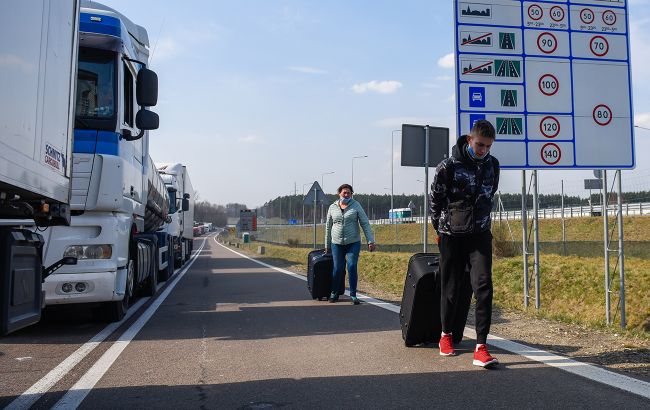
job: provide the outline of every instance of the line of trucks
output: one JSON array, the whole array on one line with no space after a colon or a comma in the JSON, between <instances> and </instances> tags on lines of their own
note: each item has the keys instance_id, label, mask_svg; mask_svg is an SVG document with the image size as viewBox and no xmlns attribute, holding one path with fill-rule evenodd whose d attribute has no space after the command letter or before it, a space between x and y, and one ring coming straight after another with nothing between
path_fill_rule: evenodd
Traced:
<instances>
[{"instance_id":1,"label":"line of trucks","mask_svg":"<svg viewBox=\"0 0 650 410\"><path fill-rule=\"evenodd\" d=\"M194 194L186 166L181 163L155 165L149 154L150 142L148 131L158 128L159 117L148 108L157 105L158 76L148 68L149 44L147 31L116 11L96 2L73 0L4 0L0 6L0 90L0 267L0 336L39 322L43 307L61 304L84 304L107 321L122 320L136 294L154 295L159 281L166 280L189 259L192 251Z\"/></svg>"}]
</instances>

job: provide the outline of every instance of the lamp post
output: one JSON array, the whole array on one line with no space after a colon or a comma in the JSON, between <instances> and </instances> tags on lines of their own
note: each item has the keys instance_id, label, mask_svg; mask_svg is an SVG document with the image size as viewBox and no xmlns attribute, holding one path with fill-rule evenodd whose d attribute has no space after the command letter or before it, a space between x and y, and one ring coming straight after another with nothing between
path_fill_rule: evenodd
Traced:
<instances>
[{"instance_id":1,"label":"lamp post","mask_svg":"<svg viewBox=\"0 0 650 410\"><path fill-rule=\"evenodd\" d=\"M360 158L366 158L369 156L365 155L361 155L363 156L356 156L352 157L352 161L351 176L351 184L354 188L354 160Z\"/></svg>"},{"instance_id":2,"label":"lamp post","mask_svg":"<svg viewBox=\"0 0 650 410\"><path fill-rule=\"evenodd\" d=\"M304 242L306 245L307 239L307 229L305 223L305 202L304 204L305 195L304 190L305 186L309 186L313 183L304 183L302 189L303 200L302 209L302 222L304 233Z\"/></svg>"},{"instance_id":3,"label":"lamp post","mask_svg":"<svg viewBox=\"0 0 650 410\"><path fill-rule=\"evenodd\" d=\"M401 130L393 130L391 137L391 210L395 209L394 208L393 195L394 197L394 170L393 172L394 166L394 137L396 132L401 132ZM395 222L394 217L391 222L395 225L395 241L397 245L397 225ZM390 216L390 211L389 214Z\"/></svg>"},{"instance_id":4,"label":"lamp post","mask_svg":"<svg viewBox=\"0 0 650 410\"><path fill-rule=\"evenodd\" d=\"M334 174L335 172L336 171L332 171L330 172L322 173L321 176L321 189L323 192L323 197L325 192L324 187L324 176L327 175ZM323 223L323 206L324 206L323 202L321 202L321 223Z\"/></svg>"}]
</instances>

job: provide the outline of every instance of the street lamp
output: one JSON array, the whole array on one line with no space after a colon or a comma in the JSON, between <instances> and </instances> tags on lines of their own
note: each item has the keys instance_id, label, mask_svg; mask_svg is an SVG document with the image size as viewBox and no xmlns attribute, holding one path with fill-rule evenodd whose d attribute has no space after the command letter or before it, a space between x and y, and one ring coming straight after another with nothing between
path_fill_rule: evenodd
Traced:
<instances>
[{"instance_id":1,"label":"street lamp","mask_svg":"<svg viewBox=\"0 0 650 410\"><path fill-rule=\"evenodd\" d=\"M351 180L351 184L354 188L354 160L360 158L366 158L369 156L365 155L361 155L363 156L356 156L352 157Z\"/></svg>"},{"instance_id":2,"label":"street lamp","mask_svg":"<svg viewBox=\"0 0 650 410\"><path fill-rule=\"evenodd\" d=\"M394 197L394 170L393 172L394 164L394 137L396 132L401 132L401 130L393 130L391 137L391 210L395 209L394 208L393 195ZM396 222L393 217L392 222L395 226L395 241L397 245L397 227Z\"/></svg>"},{"instance_id":3,"label":"street lamp","mask_svg":"<svg viewBox=\"0 0 650 410\"><path fill-rule=\"evenodd\" d=\"M321 176L321 189L323 192L323 199L324 197L324 192L325 194L324 187L324 176L327 175L334 174L335 172L336 171L332 171L330 172L322 173ZM325 201L321 201L321 223L323 223L323 208L324 204L322 203Z\"/></svg>"}]
</instances>

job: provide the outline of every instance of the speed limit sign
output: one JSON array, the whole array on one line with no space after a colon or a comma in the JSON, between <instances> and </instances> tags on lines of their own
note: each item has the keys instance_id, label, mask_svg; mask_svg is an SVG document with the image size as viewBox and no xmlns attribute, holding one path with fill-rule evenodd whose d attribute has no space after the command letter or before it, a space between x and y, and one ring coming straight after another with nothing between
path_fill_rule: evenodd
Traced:
<instances>
[{"instance_id":1,"label":"speed limit sign","mask_svg":"<svg viewBox=\"0 0 650 410\"><path fill-rule=\"evenodd\" d=\"M549 165L555 165L560 161L561 157L561 149L557 144L553 143L546 143L542 148L540 152L542 161Z\"/></svg>"},{"instance_id":2,"label":"speed limit sign","mask_svg":"<svg viewBox=\"0 0 650 410\"><path fill-rule=\"evenodd\" d=\"M556 94L559 90L559 81L554 75L550 74L545 74L540 77L538 84L539 89L544 95L548 96L552 96Z\"/></svg>"},{"instance_id":3,"label":"speed limit sign","mask_svg":"<svg viewBox=\"0 0 650 410\"><path fill-rule=\"evenodd\" d=\"M556 37L552 33L548 32L542 32L537 39L537 43L538 49L542 52L546 54L551 54L556 51L558 45L558 41Z\"/></svg>"},{"instance_id":4,"label":"speed limit sign","mask_svg":"<svg viewBox=\"0 0 650 410\"><path fill-rule=\"evenodd\" d=\"M592 53L598 57L602 57L606 55L609 51L609 44L606 38L602 36L598 35L591 38L590 43L590 49Z\"/></svg>"},{"instance_id":5,"label":"speed limit sign","mask_svg":"<svg viewBox=\"0 0 650 410\"><path fill-rule=\"evenodd\" d=\"M609 124L612 120L612 113L611 108L604 104L601 104L596 106L593 110L592 116L594 120L597 124L601 126L605 126Z\"/></svg>"}]
</instances>

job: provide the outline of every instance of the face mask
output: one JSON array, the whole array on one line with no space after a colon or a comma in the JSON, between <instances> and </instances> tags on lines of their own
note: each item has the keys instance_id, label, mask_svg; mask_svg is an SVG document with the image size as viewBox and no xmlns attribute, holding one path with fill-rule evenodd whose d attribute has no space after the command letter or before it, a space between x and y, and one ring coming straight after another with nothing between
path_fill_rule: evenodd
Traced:
<instances>
[{"instance_id":1,"label":"face mask","mask_svg":"<svg viewBox=\"0 0 650 410\"><path fill-rule=\"evenodd\" d=\"M348 204L351 200L351 198L342 198L341 201L344 204Z\"/></svg>"},{"instance_id":2,"label":"face mask","mask_svg":"<svg viewBox=\"0 0 650 410\"><path fill-rule=\"evenodd\" d=\"M477 160L484 159L487 155L489 152L490 151L486 152L483 156L478 156L474 151L471 146L471 145L468 144L467 146L469 155L474 159Z\"/></svg>"}]
</instances>

